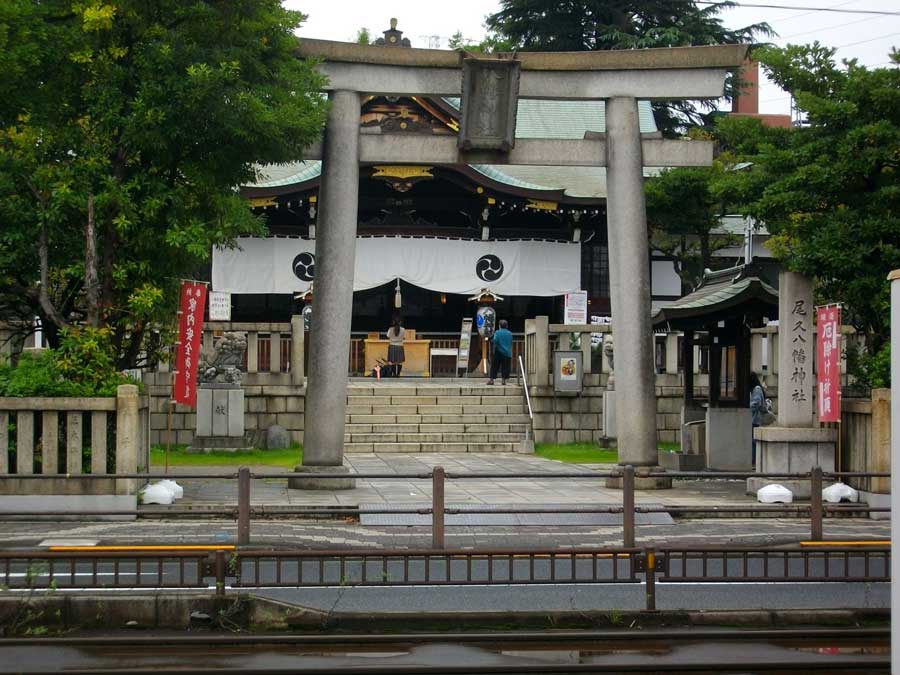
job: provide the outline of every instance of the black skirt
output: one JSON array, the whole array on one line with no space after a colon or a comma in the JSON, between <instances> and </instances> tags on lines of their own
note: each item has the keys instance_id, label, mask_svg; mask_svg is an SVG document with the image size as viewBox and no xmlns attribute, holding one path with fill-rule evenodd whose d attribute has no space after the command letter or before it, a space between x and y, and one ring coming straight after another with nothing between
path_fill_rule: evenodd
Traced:
<instances>
[{"instance_id":1,"label":"black skirt","mask_svg":"<svg viewBox=\"0 0 900 675\"><path fill-rule=\"evenodd\" d=\"M389 345L387 361L390 363L401 363L405 362L405 351L403 345Z\"/></svg>"}]
</instances>

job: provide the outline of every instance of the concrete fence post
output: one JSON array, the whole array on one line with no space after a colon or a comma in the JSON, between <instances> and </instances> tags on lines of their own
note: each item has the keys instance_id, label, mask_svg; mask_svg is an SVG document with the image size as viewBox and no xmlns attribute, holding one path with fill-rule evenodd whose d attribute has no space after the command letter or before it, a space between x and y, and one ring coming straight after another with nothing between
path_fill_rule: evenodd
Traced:
<instances>
[{"instance_id":1,"label":"concrete fence post","mask_svg":"<svg viewBox=\"0 0 900 675\"><path fill-rule=\"evenodd\" d=\"M291 352L290 361L291 383L295 386L302 386L305 380L304 365L305 335L303 315L293 315L291 318Z\"/></svg>"},{"instance_id":2,"label":"concrete fence post","mask_svg":"<svg viewBox=\"0 0 900 675\"><path fill-rule=\"evenodd\" d=\"M891 389L872 389L871 395L872 409L871 430L872 445L868 457L868 465L865 470L880 473L889 473L891 469ZM883 494L890 494L890 478L872 478L869 484L869 489L872 493Z\"/></svg>"},{"instance_id":3,"label":"concrete fence post","mask_svg":"<svg viewBox=\"0 0 900 675\"><path fill-rule=\"evenodd\" d=\"M225 596L226 570L225 550L216 550L214 554L215 592L217 597Z\"/></svg>"},{"instance_id":4,"label":"concrete fence post","mask_svg":"<svg viewBox=\"0 0 900 675\"><path fill-rule=\"evenodd\" d=\"M631 465L626 465L623 470L623 546L626 548L632 548L635 544L635 468Z\"/></svg>"},{"instance_id":5,"label":"concrete fence post","mask_svg":"<svg viewBox=\"0 0 900 675\"><path fill-rule=\"evenodd\" d=\"M822 541L823 537L823 497L822 492L823 474L821 466L814 466L811 472L811 487L810 500L811 522L811 541Z\"/></svg>"},{"instance_id":6,"label":"concrete fence post","mask_svg":"<svg viewBox=\"0 0 900 675\"><path fill-rule=\"evenodd\" d=\"M650 548L645 551L645 587L646 611L656 611L656 570L657 558L654 549Z\"/></svg>"},{"instance_id":7,"label":"concrete fence post","mask_svg":"<svg viewBox=\"0 0 900 675\"><path fill-rule=\"evenodd\" d=\"M665 372L668 374L678 374L678 339L679 337L677 333L670 333L666 336L665 347Z\"/></svg>"},{"instance_id":8,"label":"concrete fence post","mask_svg":"<svg viewBox=\"0 0 900 675\"><path fill-rule=\"evenodd\" d=\"M250 544L250 484L251 476L250 469L245 466L241 466L238 472L238 513L237 536L237 544L241 546Z\"/></svg>"},{"instance_id":9,"label":"concrete fence post","mask_svg":"<svg viewBox=\"0 0 900 675\"><path fill-rule=\"evenodd\" d=\"M534 327L535 331L534 340L534 359L535 375L533 384L537 386L547 386L550 380L549 376L550 370L549 327L549 317L545 316L537 316L534 320Z\"/></svg>"},{"instance_id":10,"label":"concrete fence post","mask_svg":"<svg viewBox=\"0 0 900 675\"><path fill-rule=\"evenodd\" d=\"M118 385L116 396L116 460L115 469L116 473L136 473L140 451L141 436L139 406L139 394L137 385ZM133 479L118 479L116 483L116 494L127 495L135 494L137 489L137 481Z\"/></svg>"},{"instance_id":11,"label":"concrete fence post","mask_svg":"<svg viewBox=\"0 0 900 675\"><path fill-rule=\"evenodd\" d=\"M444 549L445 519L445 505L444 501L445 489L445 469L441 466L437 466L433 469L432 478L433 482L432 497L432 549Z\"/></svg>"}]
</instances>

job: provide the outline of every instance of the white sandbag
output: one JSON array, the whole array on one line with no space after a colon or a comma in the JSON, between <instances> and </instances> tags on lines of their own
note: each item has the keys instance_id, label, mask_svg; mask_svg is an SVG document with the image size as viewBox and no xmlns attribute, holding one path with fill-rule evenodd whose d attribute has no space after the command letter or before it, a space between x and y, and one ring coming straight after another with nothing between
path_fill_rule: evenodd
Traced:
<instances>
[{"instance_id":1,"label":"white sandbag","mask_svg":"<svg viewBox=\"0 0 900 675\"><path fill-rule=\"evenodd\" d=\"M159 483L154 484L149 484L142 489L141 493L141 500L143 504L152 504L169 505L173 503L174 499L172 491Z\"/></svg>"},{"instance_id":2,"label":"white sandbag","mask_svg":"<svg viewBox=\"0 0 900 675\"><path fill-rule=\"evenodd\" d=\"M851 502L859 502L859 494L857 490L845 484L838 482L822 490L822 496L824 501L831 503L838 503L844 500Z\"/></svg>"},{"instance_id":3,"label":"white sandbag","mask_svg":"<svg viewBox=\"0 0 900 675\"><path fill-rule=\"evenodd\" d=\"M182 487L173 480L167 479L163 479L158 482L157 485L162 485L172 493L174 499L178 499L182 498L184 492Z\"/></svg>"},{"instance_id":4,"label":"white sandbag","mask_svg":"<svg viewBox=\"0 0 900 675\"><path fill-rule=\"evenodd\" d=\"M757 498L760 503L792 503L793 499L793 494L789 489L779 484L772 484L762 488L757 491Z\"/></svg>"}]
</instances>

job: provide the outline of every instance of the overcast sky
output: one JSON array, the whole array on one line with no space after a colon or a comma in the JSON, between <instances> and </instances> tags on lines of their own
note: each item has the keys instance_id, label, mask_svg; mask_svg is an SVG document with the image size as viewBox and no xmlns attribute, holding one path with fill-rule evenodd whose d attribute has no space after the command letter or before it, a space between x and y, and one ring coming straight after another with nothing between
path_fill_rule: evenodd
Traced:
<instances>
[{"instance_id":1,"label":"overcast sky","mask_svg":"<svg viewBox=\"0 0 900 675\"><path fill-rule=\"evenodd\" d=\"M785 5L804 9L776 9L744 6L727 10L721 15L727 27L735 28L762 21L768 22L779 35L774 41L779 45L808 43L817 40L826 45L839 47L838 57L855 58L867 66L887 65L890 46L900 46L900 15L889 16L815 10L818 8L900 12L899 0L746 0L745 5L758 4ZM308 19L299 32L300 36L341 41L354 40L358 29L365 26L377 38L388 28L390 17L398 17L398 27L415 47L439 46L447 49L447 39L459 30L467 40L478 41L484 36L483 18L500 6L496 0L394 0L378 2L358 0L286 0L285 5L308 14ZM760 112L789 114L790 110L789 96L767 81L760 88Z\"/></svg>"}]
</instances>

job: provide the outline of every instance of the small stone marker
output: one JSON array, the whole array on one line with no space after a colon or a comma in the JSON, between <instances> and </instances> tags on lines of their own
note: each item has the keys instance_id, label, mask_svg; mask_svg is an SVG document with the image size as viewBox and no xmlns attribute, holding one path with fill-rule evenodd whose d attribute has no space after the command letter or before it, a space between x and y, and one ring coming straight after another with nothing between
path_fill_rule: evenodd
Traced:
<instances>
[{"instance_id":1,"label":"small stone marker","mask_svg":"<svg viewBox=\"0 0 900 675\"><path fill-rule=\"evenodd\" d=\"M290 433L284 427L277 425L273 425L267 428L266 437L266 449L288 449L291 445L291 440Z\"/></svg>"}]
</instances>

